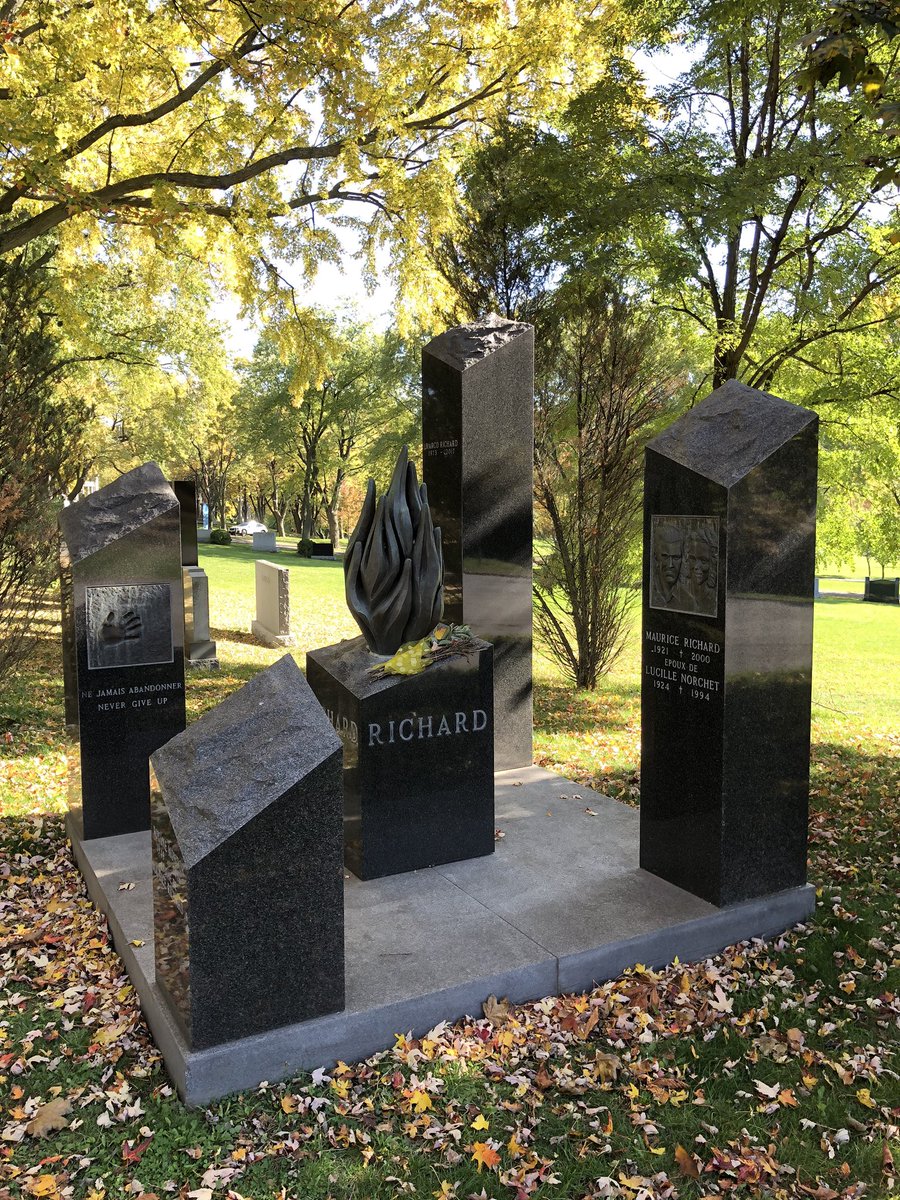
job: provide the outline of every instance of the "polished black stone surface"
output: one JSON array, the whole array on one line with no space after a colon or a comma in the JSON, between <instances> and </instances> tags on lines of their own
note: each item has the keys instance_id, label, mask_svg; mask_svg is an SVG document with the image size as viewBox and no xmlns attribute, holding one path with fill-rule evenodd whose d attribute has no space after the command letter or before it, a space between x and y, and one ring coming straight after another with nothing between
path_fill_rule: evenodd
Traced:
<instances>
[{"instance_id":1,"label":"polished black stone surface","mask_svg":"<svg viewBox=\"0 0 900 1200\"><path fill-rule=\"evenodd\" d=\"M196 486L194 480L175 480L170 483L180 504L181 528L181 549L183 566L198 566L197 511Z\"/></svg>"},{"instance_id":2,"label":"polished black stone surface","mask_svg":"<svg viewBox=\"0 0 900 1200\"><path fill-rule=\"evenodd\" d=\"M342 817L342 745L292 658L285 656L153 754L153 872L156 978L193 1048L199 1049L340 1010L344 1007Z\"/></svg>"},{"instance_id":3,"label":"polished black stone surface","mask_svg":"<svg viewBox=\"0 0 900 1200\"><path fill-rule=\"evenodd\" d=\"M383 660L370 653L362 637L307 653L307 679L340 736L344 747L345 864L361 879L371 879L493 853L494 844L492 647L482 642L471 656L436 663L417 676L373 676L371 668Z\"/></svg>"},{"instance_id":4,"label":"polished black stone surface","mask_svg":"<svg viewBox=\"0 0 900 1200\"><path fill-rule=\"evenodd\" d=\"M432 340L423 350L423 475L435 525L442 530L445 576L445 620L469 624L475 633L494 645L495 751L497 770L532 763L532 561L534 334L531 326L494 317L478 324L452 329Z\"/></svg>"},{"instance_id":5,"label":"polished black stone surface","mask_svg":"<svg viewBox=\"0 0 900 1200\"><path fill-rule=\"evenodd\" d=\"M866 577L863 599L870 602L885 603L897 605L900 601L900 579L873 579Z\"/></svg>"},{"instance_id":6,"label":"polished black stone surface","mask_svg":"<svg viewBox=\"0 0 900 1200\"><path fill-rule=\"evenodd\" d=\"M59 521L63 538L61 571L63 658L69 740L68 767L69 802L76 825L84 838L106 837L150 828L148 755L185 727L181 559L179 503L156 464L147 464L62 511Z\"/></svg>"},{"instance_id":7,"label":"polished black stone surface","mask_svg":"<svg viewBox=\"0 0 900 1200\"><path fill-rule=\"evenodd\" d=\"M802 884L806 878L817 440L816 414L731 380L648 444L645 467L641 810L641 866L714 904L725 905Z\"/></svg>"}]
</instances>

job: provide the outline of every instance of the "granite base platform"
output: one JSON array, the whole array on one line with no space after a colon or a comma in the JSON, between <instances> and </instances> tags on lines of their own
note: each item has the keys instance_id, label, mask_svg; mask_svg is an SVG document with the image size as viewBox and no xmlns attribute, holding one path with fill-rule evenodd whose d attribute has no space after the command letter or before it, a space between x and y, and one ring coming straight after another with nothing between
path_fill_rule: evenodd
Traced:
<instances>
[{"instance_id":1,"label":"granite base platform","mask_svg":"<svg viewBox=\"0 0 900 1200\"><path fill-rule=\"evenodd\" d=\"M659 967L677 956L683 961L698 960L749 937L769 937L803 920L814 910L815 892L809 885L721 910L638 868L638 812L537 767L497 774L496 820L504 835L491 856L367 882L348 876L345 890L346 1010L198 1052L188 1049L155 985L149 832L72 844L92 899L107 916L114 942L136 989L147 1022L182 1098L199 1106L234 1092L341 1060L355 1061L392 1045L397 1033L423 1034L439 1022L479 1013L489 994L521 1002L563 992L586 990L637 962ZM135 883L133 890L119 890L122 883Z\"/></svg>"}]
</instances>

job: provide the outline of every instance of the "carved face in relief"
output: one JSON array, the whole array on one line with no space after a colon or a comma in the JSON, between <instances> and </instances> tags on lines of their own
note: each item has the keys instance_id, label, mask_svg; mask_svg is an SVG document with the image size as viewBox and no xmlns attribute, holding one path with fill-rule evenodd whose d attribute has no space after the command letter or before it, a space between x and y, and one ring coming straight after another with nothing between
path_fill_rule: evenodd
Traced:
<instances>
[{"instance_id":1,"label":"carved face in relief","mask_svg":"<svg viewBox=\"0 0 900 1200\"><path fill-rule=\"evenodd\" d=\"M718 608L717 588L719 547L719 518L710 516L665 514L653 515L651 526L651 575L648 601L650 607L677 612L716 616Z\"/></svg>"},{"instance_id":2,"label":"carved face in relief","mask_svg":"<svg viewBox=\"0 0 900 1200\"><path fill-rule=\"evenodd\" d=\"M712 565L712 548L701 538L691 538L686 541L685 548L689 578L696 587L705 586L708 582Z\"/></svg>"},{"instance_id":3,"label":"carved face in relief","mask_svg":"<svg viewBox=\"0 0 900 1200\"><path fill-rule=\"evenodd\" d=\"M664 592L671 593L679 578L683 559L684 539L680 532L672 526L662 526L657 531L655 542L655 559L658 576Z\"/></svg>"}]
</instances>

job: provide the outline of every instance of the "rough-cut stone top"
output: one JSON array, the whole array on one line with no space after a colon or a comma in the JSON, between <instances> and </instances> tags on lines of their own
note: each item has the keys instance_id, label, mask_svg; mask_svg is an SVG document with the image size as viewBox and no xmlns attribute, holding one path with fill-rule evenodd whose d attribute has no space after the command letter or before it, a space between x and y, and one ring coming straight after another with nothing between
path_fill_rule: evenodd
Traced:
<instances>
[{"instance_id":1,"label":"rough-cut stone top","mask_svg":"<svg viewBox=\"0 0 900 1200\"><path fill-rule=\"evenodd\" d=\"M481 322L452 328L432 339L424 348L425 352L462 371L480 362L492 353L500 349L517 338L527 334L533 335L533 326L503 318L495 314L490 314Z\"/></svg>"},{"instance_id":2,"label":"rough-cut stone top","mask_svg":"<svg viewBox=\"0 0 900 1200\"><path fill-rule=\"evenodd\" d=\"M251 821L282 795L342 747L341 742L294 660L288 655L266 669L151 755L151 760L186 867L191 868Z\"/></svg>"},{"instance_id":3,"label":"rough-cut stone top","mask_svg":"<svg viewBox=\"0 0 900 1200\"><path fill-rule=\"evenodd\" d=\"M176 495L157 464L152 461L123 474L120 478L62 510L57 518L72 564L78 563L179 505Z\"/></svg>"},{"instance_id":4,"label":"rough-cut stone top","mask_svg":"<svg viewBox=\"0 0 900 1200\"><path fill-rule=\"evenodd\" d=\"M725 487L731 487L798 433L818 419L814 412L730 379L647 444L648 448Z\"/></svg>"}]
</instances>

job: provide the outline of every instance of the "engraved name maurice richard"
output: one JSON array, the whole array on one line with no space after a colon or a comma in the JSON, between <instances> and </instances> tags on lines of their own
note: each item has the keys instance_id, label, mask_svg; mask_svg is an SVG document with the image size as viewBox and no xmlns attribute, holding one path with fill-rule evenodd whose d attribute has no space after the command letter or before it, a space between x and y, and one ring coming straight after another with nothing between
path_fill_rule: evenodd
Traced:
<instances>
[{"instance_id":1,"label":"engraved name maurice richard","mask_svg":"<svg viewBox=\"0 0 900 1200\"><path fill-rule=\"evenodd\" d=\"M487 728L487 712L481 708L438 715L410 715L401 719L393 719L382 722L369 722L366 732L366 745L372 747L432 738L482 732ZM359 731L355 722L327 708L326 713L342 739L356 745L359 741Z\"/></svg>"},{"instance_id":2,"label":"engraved name maurice richard","mask_svg":"<svg viewBox=\"0 0 900 1200\"><path fill-rule=\"evenodd\" d=\"M719 560L719 518L670 515L653 515L651 519L651 562L649 607L653 608L716 617L717 611Z\"/></svg>"}]
</instances>

